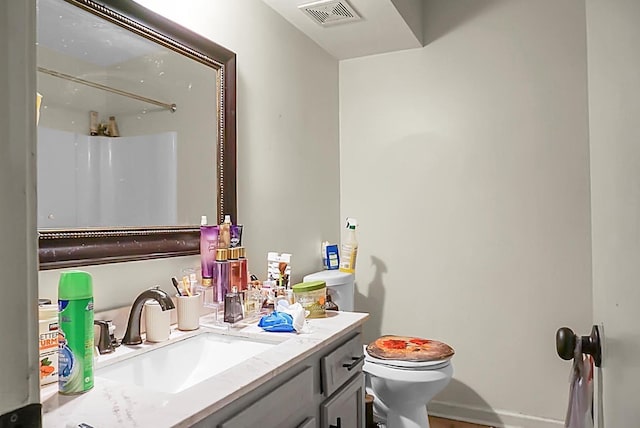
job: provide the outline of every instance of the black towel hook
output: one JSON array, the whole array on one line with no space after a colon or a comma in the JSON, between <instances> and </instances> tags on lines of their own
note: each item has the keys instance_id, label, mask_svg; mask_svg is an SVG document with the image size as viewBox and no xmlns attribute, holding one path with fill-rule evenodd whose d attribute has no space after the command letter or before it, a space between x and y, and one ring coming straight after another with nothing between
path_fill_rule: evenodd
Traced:
<instances>
[{"instance_id":1,"label":"black towel hook","mask_svg":"<svg viewBox=\"0 0 640 428\"><path fill-rule=\"evenodd\" d=\"M595 367L601 367L602 357L600 335L599 329L597 325L593 325L590 336L577 336L569 327L561 327L556 333L556 346L558 355L565 360L569 360L573 359L577 340L581 340L581 347L582 353L593 356Z\"/></svg>"}]
</instances>

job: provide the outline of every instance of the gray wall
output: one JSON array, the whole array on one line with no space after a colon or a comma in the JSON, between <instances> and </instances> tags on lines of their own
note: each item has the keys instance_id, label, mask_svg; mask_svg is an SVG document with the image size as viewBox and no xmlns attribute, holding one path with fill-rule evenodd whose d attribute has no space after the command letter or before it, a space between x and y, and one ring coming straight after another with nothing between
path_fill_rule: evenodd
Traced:
<instances>
[{"instance_id":1,"label":"gray wall","mask_svg":"<svg viewBox=\"0 0 640 428\"><path fill-rule=\"evenodd\" d=\"M2 273L3 295L0 301L0 334L3 344L0 348L0 360L4 366L0 380L0 415L39 401L38 339L37 312L37 287L35 179L35 2L36 1L0 2L0 58L4 58L0 65L0 167L0 199L5 202L0 206L0 269Z\"/></svg>"},{"instance_id":2,"label":"gray wall","mask_svg":"<svg viewBox=\"0 0 640 428\"><path fill-rule=\"evenodd\" d=\"M558 426L566 410L570 365L557 357L554 342L555 330L564 325L587 330L591 323L591 261L585 10L584 1L462 1L438 0L425 3L425 48L343 61L340 65L341 172L341 217L355 216L360 222L356 309L370 311L373 318L364 326L367 340L382 334L408 334L444 340L456 348L454 380L430 407L435 412L524 427Z\"/></svg>"},{"instance_id":3,"label":"gray wall","mask_svg":"<svg viewBox=\"0 0 640 428\"><path fill-rule=\"evenodd\" d=\"M593 243L594 322L603 323L605 341L602 372L603 408L601 414L607 428L638 426L640 415L636 390L640 380L640 367L638 363L640 347L638 303L640 299L640 222L640 179L640 129L637 124L640 113L640 51L637 44L640 39L640 3L632 0L615 0L604 2L587 0L587 32L589 68L589 111L591 158L592 229Z\"/></svg>"}]
</instances>

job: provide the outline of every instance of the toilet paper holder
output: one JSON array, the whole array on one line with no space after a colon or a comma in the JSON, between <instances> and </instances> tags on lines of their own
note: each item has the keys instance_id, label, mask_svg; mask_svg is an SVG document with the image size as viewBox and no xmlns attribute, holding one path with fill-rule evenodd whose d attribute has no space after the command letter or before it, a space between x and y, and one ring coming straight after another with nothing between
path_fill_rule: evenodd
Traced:
<instances>
[{"instance_id":1,"label":"toilet paper holder","mask_svg":"<svg viewBox=\"0 0 640 428\"><path fill-rule=\"evenodd\" d=\"M563 327L557 330L556 335L556 347L558 355L565 360L570 360L574 358L574 353L577 341L581 340L581 349L583 354L587 354L593 356L595 367L601 367L602 359L601 342L599 329L597 325L593 325L591 332L589 336L578 336L569 327Z\"/></svg>"}]
</instances>

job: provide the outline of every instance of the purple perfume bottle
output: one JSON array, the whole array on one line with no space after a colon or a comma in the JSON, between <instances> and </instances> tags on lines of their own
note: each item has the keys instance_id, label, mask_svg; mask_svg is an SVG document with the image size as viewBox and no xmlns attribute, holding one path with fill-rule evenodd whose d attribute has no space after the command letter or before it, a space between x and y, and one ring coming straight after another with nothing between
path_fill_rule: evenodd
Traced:
<instances>
[{"instance_id":1,"label":"purple perfume bottle","mask_svg":"<svg viewBox=\"0 0 640 428\"><path fill-rule=\"evenodd\" d=\"M218 303L224 303L225 295L230 291L229 270L229 263L227 259L227 254L228 250L224 248L218 248L216 251L216 256L214 264L214 270L215 292L214 300Z\"/></svg>"}]
</instances>

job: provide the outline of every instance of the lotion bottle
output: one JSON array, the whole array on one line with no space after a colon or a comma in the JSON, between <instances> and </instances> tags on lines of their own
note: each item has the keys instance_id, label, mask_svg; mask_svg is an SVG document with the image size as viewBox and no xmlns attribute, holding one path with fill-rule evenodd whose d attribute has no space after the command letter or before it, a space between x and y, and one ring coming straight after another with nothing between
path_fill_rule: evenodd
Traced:
<instances>
[{"instance_id":1,"label":"lotion bottle","mask_svg":"<svg viewBox=\"0 0 640 428\"><path fill-rule=\"evenodd\" d=\"M220 232L219 237L219 247L227 249L230 248L231 237L230 232L231 222L230 215L225 215L223 223L219 227Z\"/></svg>"},{"instance_id":2,"label":"lotion bottle","mask_svg":"<svg viewBox=\"0 0 640 428\"><path fill-rule=\"evenodd\" d=\"M214 225L207 225L207 216L201 216L200 239L201 272L202 276L202 286L207 287L213 285L214 269L214 265L216 257L216 252L218 245L218 226Z\"/></svg>"}]
</instances>

